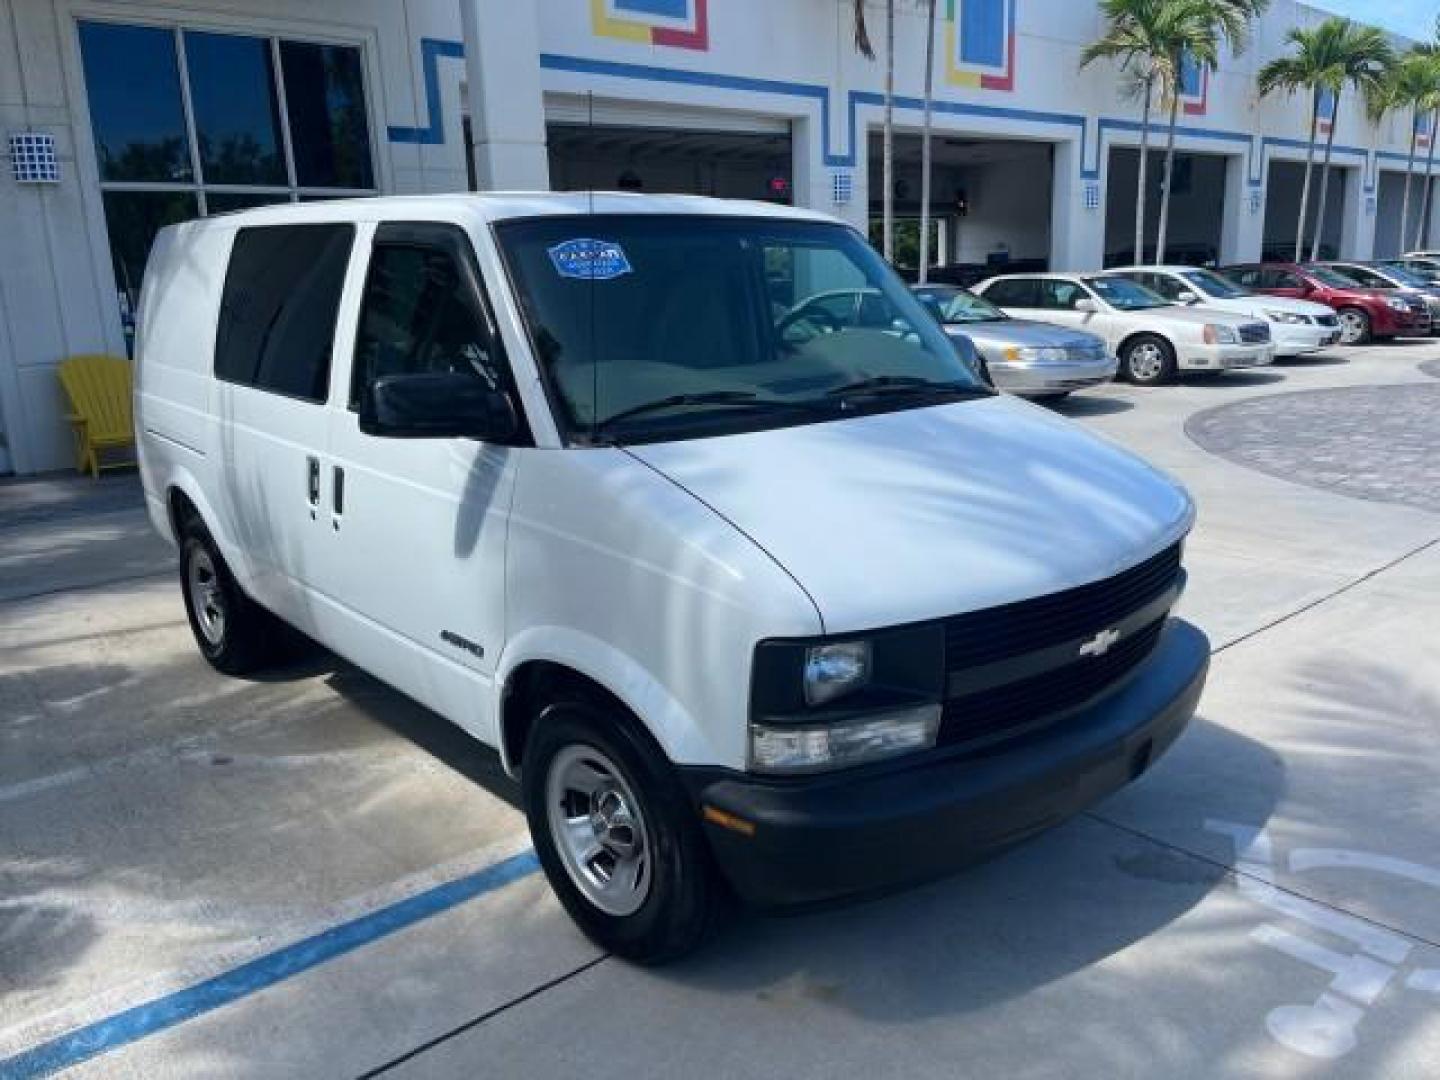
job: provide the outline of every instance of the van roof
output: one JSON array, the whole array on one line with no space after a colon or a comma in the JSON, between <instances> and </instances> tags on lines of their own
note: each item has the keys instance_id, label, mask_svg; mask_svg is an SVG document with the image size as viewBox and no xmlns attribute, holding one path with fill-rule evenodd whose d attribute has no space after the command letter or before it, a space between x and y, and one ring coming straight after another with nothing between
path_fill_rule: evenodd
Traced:
<instances>
[{"instance_id":1,"label":"van roof","mask_svg":"<svg viewBox=\"0 0 1440 1080\"><path fill-rule=\"evenodd\" d=\"M409 220L454 220L469 218L489 221L546 216L637 214L675 214L821 221L835 223L838 219L823 213L765 202L719 199L699 196L646 194L625 192L490 192L452 194L385 196L279 204L217 215L204 221L223 222L231 226L313 222Z\"/></svg>"}]
</instances>

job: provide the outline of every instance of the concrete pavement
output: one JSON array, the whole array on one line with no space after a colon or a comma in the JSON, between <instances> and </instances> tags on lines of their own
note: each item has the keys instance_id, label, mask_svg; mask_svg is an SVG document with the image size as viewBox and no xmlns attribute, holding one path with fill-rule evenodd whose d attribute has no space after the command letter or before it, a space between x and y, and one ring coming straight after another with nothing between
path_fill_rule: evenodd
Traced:
<instances>
[{"instance_id":1,"label":"concrete pavement","mask_svg":"<svg viewBox=\"0 0 1440 1080\"><path fill-rule=\"evenodd\" d=\"M969 873L897 897L798 919L743 918L703 955L656 972L604 958L572 929L538 874L518 878L88 1061L76 1075L398 1075L775 1076L1436 1076L1440 1067L1440 515L1413 505L1355 499L1218 458L1186 435L1185 422L1217 405L1257 401L1284 418L1286 393L1380 385L1435 386L1420 369L1440 345L1339 350L1330 358L1147 392L1115 385L1060 408L1178 474L1200 503L1185 613L1209 631L1217 648L1210 687L1193 730L1139 783L1071 823ZM118 483L94 519L63 500L0 485L0 1062L24 1048L278 955L525 851L524 827L491 754L360 673L323 657L256 683L224 680L206 669L191 645L166 552Z\"/></svg>"}]
</instances>

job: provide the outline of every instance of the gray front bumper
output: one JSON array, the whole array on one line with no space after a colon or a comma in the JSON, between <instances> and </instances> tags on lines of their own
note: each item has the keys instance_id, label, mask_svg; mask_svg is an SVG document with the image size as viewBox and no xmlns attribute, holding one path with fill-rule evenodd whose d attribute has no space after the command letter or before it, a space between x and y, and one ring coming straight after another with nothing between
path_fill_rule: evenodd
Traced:
<instances>
[{"instance_id":1,"label":"gray front bumper","mask_svg":"<svg viewBox=\"0 0 1440 1080\"><path fill-rule=\"evenodd\" d=\"M1025 363L1002 361L989 361L987 365L997 387L1004 391L1021 396L1065 393L1108 382L1116 376L1117 361L1108 359L1103 361Z\"/></svg>"}]
</instances>

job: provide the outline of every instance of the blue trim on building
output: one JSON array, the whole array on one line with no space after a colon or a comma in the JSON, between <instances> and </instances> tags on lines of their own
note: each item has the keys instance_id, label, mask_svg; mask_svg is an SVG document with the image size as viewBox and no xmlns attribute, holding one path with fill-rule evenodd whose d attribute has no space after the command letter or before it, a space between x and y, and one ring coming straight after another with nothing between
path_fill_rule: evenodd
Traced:
<instances>
[{"instance_id":1,"label":"blue trim on building","mask_svg":"<svg viewBox=\"0 0 1440 1080\"><path fill-rule=\"evenodd\" d=\"M428 38L421 38L421 61L428 121L428 127L389 126L387 130L388 141L399 143L436 145L445 143L443 108L438 75L438 59L442 57L464 59L464 50L462 42Z\"/></svg>"},{"instance_id":2,"label":"blue trim on building","mask_svg":"<svg viewBox=\"0 0 1440 1080\"><path fill-rule=\"evenodd\" d=\"M857 162L858 111L861 106L884 107L884 95L871 91L849 91L846 103L846 149L842 152L833 147L831 90L823 85L545 53L540 54L541 68L553 71L785 96L819 104L823 163L830 168L854 168ZM1081 180L1099 180L1106 150L1105 135L1110 132L1139 132L1138 120L1103 117L1098 121L1093 152L1089 137L1091 122L1087 116L936 99L932 108L940 114L1073 128L1081 144ZM390 141L431 144L444 142L443 119L436 66L438 56L463 57L462 43L422 38L422 59L430 126L426 128L389 128ZM1251 188L1264 188L1270 148L1305 150L1307 144L1300 140L1266 136L1257 139L1249 133L1179 125L1176 133L1184 138L1246 145L1247 179ZM1332 151L1334 155L1362 158L1366 194L1373 193L1378 182L1378 159L1405 160L1406 155L1337 144ZM923 111L922 99L898 96L893 101L898 110Z\"/></svg>"}]
</instances>

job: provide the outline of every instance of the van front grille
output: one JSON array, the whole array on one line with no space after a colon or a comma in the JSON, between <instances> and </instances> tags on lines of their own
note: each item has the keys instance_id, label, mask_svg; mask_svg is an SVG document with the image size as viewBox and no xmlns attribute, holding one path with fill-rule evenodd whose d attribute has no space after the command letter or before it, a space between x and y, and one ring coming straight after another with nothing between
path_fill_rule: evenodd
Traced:
<instances>
[{"instance_id":1,"label":"van front grille","mask_svg":"<svg viewBox=\"0 0 1440 1080\"><path fill-rule=\"evenodd\" d=\"M1036 676L969 695L953 698L945 702L938 742L941 746L971 742L1017 733L1039 721L1056 718L1102 694L1138 667L1156 646L1166 621L1163 617L1147 625L1098 658L1084 658Z\"/></svg>"},{"instance_id":2,"label":"van front grille","mask_svg":"<svg viewBox=\"0 0 1440 1080\"><path fill-rule=\"evenodd\" d=\"M1115 624L1175 585L1181 569L1181 545L1175 544L1150 559L1109 578L1050 595L946 619L946 669L951 672L984 665L1086 637Z\"/></svg>"},{"instance_id":3,"label":"van front grille","mask_svg":"<svg viewBox=\"0 0 1440 1080\"><path fill-rule=\"evenodd\" d=\"M1072 708L1105 690L1143 660L1157 639L1166 617L1163 612L1145 626L1132 629L1101 656L1081 656L1080 646L1104 631L1125 624L1178 588L1182 577L1181 546L1177 543L1151 558L1114 576L1058 593L946 619L946 665L949 676L1014 661L1022 677L947 700L940 736L941 745L990 736ZM1075 651L1061 650L1063 660L1037 674L1025 658L1071 644Z\"/></svg>"},{"instance_id":4,"label":"van front grille","mask_svg":"<svg viewBox=\"0 0 1440 1080\"><path fill-rule=\"evenodd\" d=\"M1260 323L1244 324L1240 327L1240 340L1246 344L1267 344L1272 340L1269 325Z\"/></svg>"}]
</instances>

